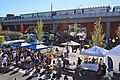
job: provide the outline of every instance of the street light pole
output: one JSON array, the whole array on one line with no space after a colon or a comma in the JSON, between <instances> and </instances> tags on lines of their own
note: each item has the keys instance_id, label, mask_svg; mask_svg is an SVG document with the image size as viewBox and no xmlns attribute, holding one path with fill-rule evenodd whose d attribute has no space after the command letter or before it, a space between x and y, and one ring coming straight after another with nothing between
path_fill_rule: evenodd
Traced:
<instances>
[{"instance_id":1,"label":"street light pole","mask_svg":"<svg viewBox=\"0 0 120 80\"><path fill-rule=\"evenodd\" d=\"M68 45L69 37L68 32L69 28L68 21L68 17L66 17L67 25L67 52L66 56L68 59L68 52L69 54Z\"/></svg>"}]
</instances>

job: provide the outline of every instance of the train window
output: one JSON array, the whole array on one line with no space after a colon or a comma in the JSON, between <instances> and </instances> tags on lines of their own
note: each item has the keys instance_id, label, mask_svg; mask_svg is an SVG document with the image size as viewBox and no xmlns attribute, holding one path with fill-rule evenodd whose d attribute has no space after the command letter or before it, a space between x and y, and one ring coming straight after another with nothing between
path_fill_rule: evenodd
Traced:
<instances>
[{"instance_id":1,"label":"train window","mask_svg":"<svg viewBox=\"0 0 120 80\"><path fill-rule=\"evenodd\" d=\"M32 17L32 14L27 14L25 15L21 15L22 18L27 18Z\"/></svg>"},{"instance_id":2,"label":"train window","mask_svg":"<svg viewBox=\"0 0 120 80\"><path fill-rule=\"evenodd\" d=\"M115 11L120 11L120 8L119 8Z\"/></svg>"},{"instance_id":3,"label":"train window","mask_svg":"<svg viewBox=\"0 0 120 80\"><path fill-rule=\"evenodd\" d=\"M113 9L113 13L115 10L115 6Z\"/></svg>"},{"instance_id":4,"label":"train window","mask_svg":"<svg viewBox=\"0 0 120 80\"><path fill-rule=\"evenodd\" d=\"M106 9L100 9L99 12L106 12Z\"/></svg>"},{"instance_id":5,"label":"train window","mask_svg":"<svg viewBox=\"0 0 120 80\"><path fill-rule=\"evenodd\" d=\"M56 16L56 12L52 12L52 16Z\"/></svg>"},{"instance_id":6,"label":"train window","mask_svg":"<svg viewBox=\"0 0 120 80\"><path fill-rule=\"evenodd\" d=\"M120 6L116 6L112 9L115 9L112 11L120 11Z\"/></svg>"},{"instance_id":7,"label":"train window","mask_svg":"<svg viewBox=\"0 0 120 80\"><path fill-rule=\"evenodd\" d=\"M107 9L107 12L109 12L109 9Z\"/></svg>"},{"instance_id":8,"label":"train window","mask_svg":"<svg viewBox=\"0 0 120 80\"><path fill-rule=\"evenodd\" d=\"M81 10L82 9L78 9L77 11L76 9L76 14L81 14L83 9Z\"/></svg>"},{"instance_id":9,"label":"train window","mask_svg":"<svg viewBox=\"0 0 120 80\"><path fill-rule=\"evenodd\" d=\"M120 9L117 9L117 11L120 11Z\"/></svg>"},{"instance_id":10,"label":"train window","mask_svg":"<svg viewBox=\"0 0 120 80\"><path fill-rule=\"evenodd\" d=\"M74 14L76 14L76 10L74 10Z\"/></svg>"},{"instance_id":11,"label":"train window","mask_svg":"<svg viewBox=\"0 0 120 80\"><path fill-rule=\"evenodd\" d=\"M90 13L95 13L95 11L94 10L90 10Z\"/></svg>"},{"instance_id":12,"label":"train window","mask_svg":"<svg viewBox=\"0 0 120 80\"><path fill-rule=\"evenodd\" d=\"M33 17L37 17L38 14L36 12L34 15L33 13Z\"/></svg>"}]
</instances>

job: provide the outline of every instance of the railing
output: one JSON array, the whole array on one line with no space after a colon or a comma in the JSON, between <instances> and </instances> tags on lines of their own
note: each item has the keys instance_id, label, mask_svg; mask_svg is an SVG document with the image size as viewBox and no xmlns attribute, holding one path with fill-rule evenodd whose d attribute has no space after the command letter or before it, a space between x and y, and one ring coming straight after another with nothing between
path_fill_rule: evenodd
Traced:
<instances>
[{"instance_id":1,"label":"railing","mask_svg":"<svg viewBox=\"0 0 120 80\"><path fill-rule=\"evenodd\" d=\"M71 18L84 18L97 17L103 17L116 16L120 16L120 12L106 12L104 13L93 13L79 14L65 15L53 16L53 19L64 19L69 16ZM35 17L23 18L15 19L3 20L1 21L0 19L0 22L20 22L23 21L21 22L30 21L37 21L41 19L39 18L42 18L44 20L51 20L51 16L43 16L45 17Z\"/></svg>"}]
</instances>

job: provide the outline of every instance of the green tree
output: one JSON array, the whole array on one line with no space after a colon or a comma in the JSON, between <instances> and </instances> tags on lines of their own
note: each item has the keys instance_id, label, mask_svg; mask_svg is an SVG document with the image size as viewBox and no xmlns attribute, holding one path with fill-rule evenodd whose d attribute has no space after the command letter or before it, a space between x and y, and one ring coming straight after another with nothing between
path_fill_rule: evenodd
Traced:
<instances>
[{"instance_id":1,"label":"green tree","mask_svg":"<svg viewBox=\"0 0 120 80\"><path fill-rule=\"evenodd\" d=\"M7 42L6 41L4 37L5 36L0 36L0 46L3 42Z\"/></svg>"},{"instance_id":2,"label":"green tree","mask_svg":"<svg viewBox=\"0 0 120 80\"><path fill-rule=\"evenodd\" d=\"M2 32L2 26L0 22L0 35Z\"/></svg>"},{"instance_id":3,"label":"green tree","mask_svg":"<svg viewBox=\"0 0 120 80\"><path fill-rule=\"evenodd\" d=\"M14 32L14 34L13 34L15 39L18 39L18 33Z\"/></svg>"},{"instance_id":4,"label":"green tree","mask_svg":"<svg viewBox=\"0 0 120 80\"><path fill-rule=\"evenodd\" d=\"M120 23L119 26L118 26L116 31L115 31L117 36L120 37Z\"/></svg>"},{"instance_id":5,"label":"green tree","mask_svg":"<svg viewBox=\"0 0 120 80\"><path fill-rule=\"evenodd\" d=\"M23 37L23 33L19 33L19 39L22 39Z\"/></svg>"},{"instance_id":6,"label":"green tree","mask_svg":"<svg viewBox=\"0 0 120 80\"><path fill-rule=\"evenodd\" d=\"M78 27L76 23L74 25L74 31L77 35L78 29Z\"/></svg>"},{"instance_id":7,"label":"green tree","mask_svg":"<svg viewBox=\"0 0 120 80\"><path fill-rule=\"evenodd\" d=\"M102 25L101 20L97 21L99 22L94 23L93 30L93 32L91 34L92 43L90 45L92 46L97 45L101 47L105 47L105 44L103 43L102 42L105 36L104 32L103 34L103 28L102 30L103 23Z\"/></svg>"},{"instance_id":8,"label":"green tree","mask_svg":"<svg viewBox=\"0 0 120 80\"><path fill-rule=\"evenodd\" d=\"M31 38L30 40L29 34L25 34L24 37L24 38L26 42L30 42Z\"/></svg>"},{"instance_id":9,"label":"green tree","mask_svg":"<svg viewBox=\"0 0 120 80\"><path fill-rule=\"evenodd\" d=\"M38 40L41 41L43 41L43 23L41 18L39 22L38 20L37 26L35 28L36 35Z\"/></svg>"},{"instance_id":10,"label":"green tree","mask_svg":"<svg viewBox=\"0 0 120 80\"><path fill-rule=\"evenodd\" d=\"M76 23L74 25L74 29L73 27L74 31L75 32L71 32L70 35L76 37L78 32L78 27Z\"/></svg>"},{"instance_id":11,"label":"green tree","mask_svg":"<svg viewBox=\"0 0 120 80\"><path fill-rule=\"evenodd\" d=\"M54 39L54 34L50 34L50 35L49 39L52 40Z\"/></svg>"}]
</instances>

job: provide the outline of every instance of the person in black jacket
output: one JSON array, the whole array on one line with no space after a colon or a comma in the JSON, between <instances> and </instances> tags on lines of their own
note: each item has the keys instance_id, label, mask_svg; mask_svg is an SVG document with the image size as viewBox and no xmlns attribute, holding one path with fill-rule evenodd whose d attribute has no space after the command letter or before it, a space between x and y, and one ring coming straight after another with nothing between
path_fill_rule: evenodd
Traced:
<instances>
[{"instance_id":1,"label":"person in black jacket","mask_svg":"<svg viewBox=\"0 0 120 80\"><path fill-rule=\"evenodd\" d=\"M81 57L78 57L77 64L77 66L80 66L82 61L80 58Z\"/></svg>"},{"instance_id":2,"label":"person in black jacket","mask_svg":"<svg viewBox=\"0 0 120 80\"><path fill-rule=\"evenodd\" d=\"M120 74L120 61L118 66L119 68L119 70L118 70Z\"/></svg>"},{"instance_id":3,"label":"person in black jacket","mask_svg":"<svg viewBox=\"0 0 120 80\"><path fill-rule=\"evenodd\" d=\"M106 71L107 65L106 67L105 63L102 63L101 67L102 65L102 77L103 79L106 73Z\"/></svg>"}]
</instances>

